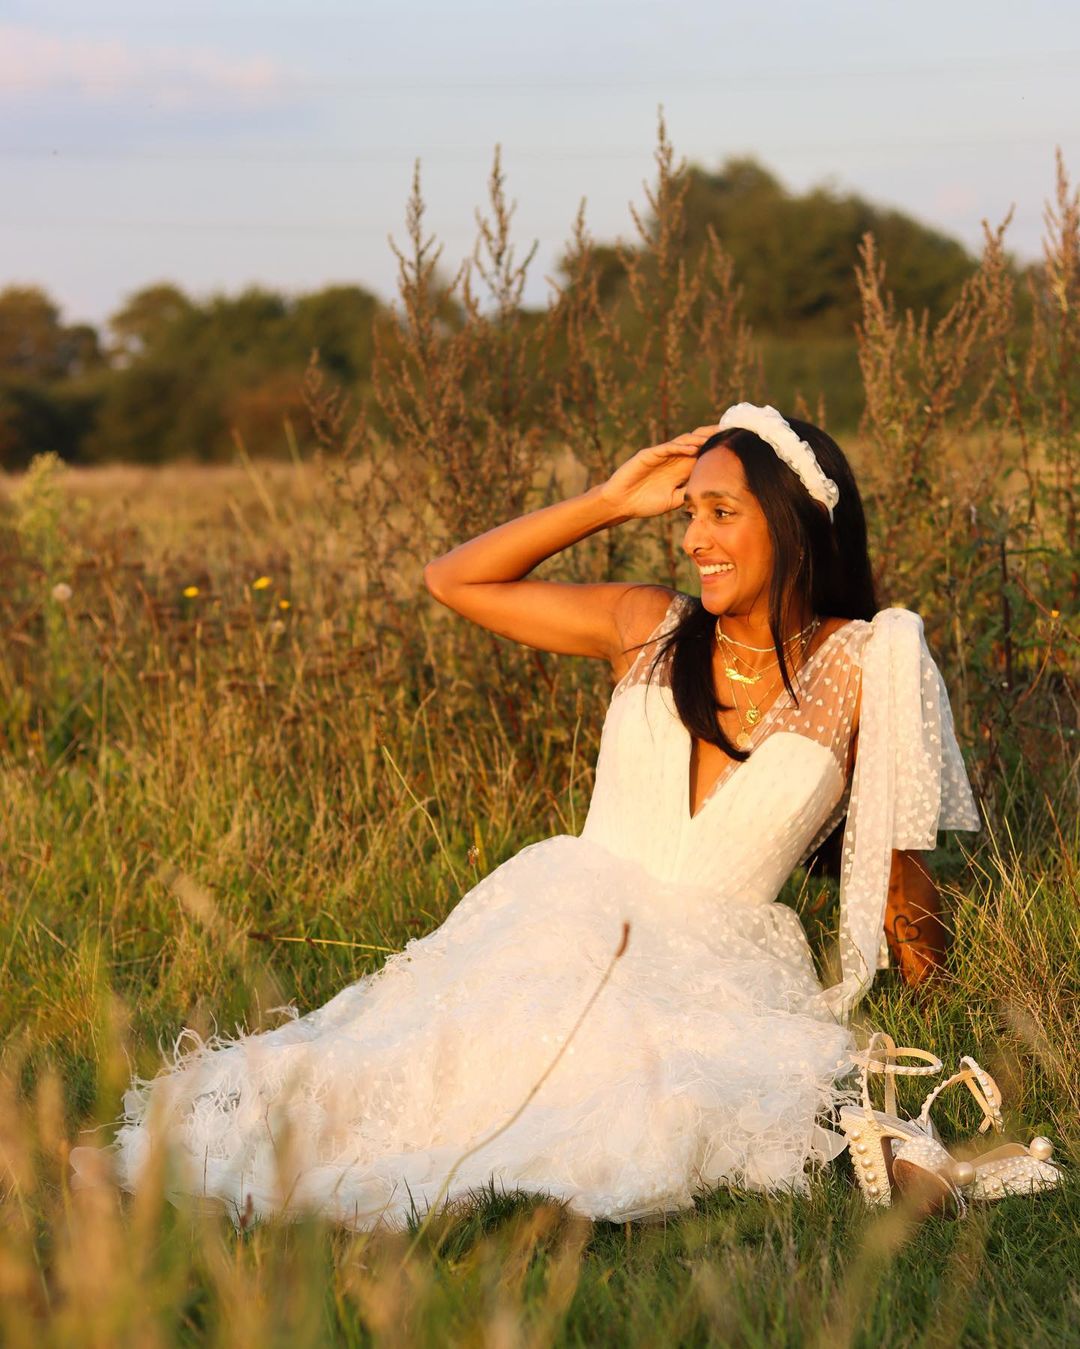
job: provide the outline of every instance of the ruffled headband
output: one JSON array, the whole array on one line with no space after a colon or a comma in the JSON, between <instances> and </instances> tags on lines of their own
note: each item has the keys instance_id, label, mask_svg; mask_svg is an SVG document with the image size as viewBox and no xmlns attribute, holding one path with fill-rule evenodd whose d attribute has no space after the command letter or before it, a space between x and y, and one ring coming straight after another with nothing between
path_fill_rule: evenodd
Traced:
<instances>
[{"instance_id":1,"label":"ruffled headband","mask_svg":"<svg viewBox=\"0 0 1080 1349\"><path fill-rule=\"evenodd\" d=\"M781 414L769 405L762 407L747 403L740 403L727 409L719 420L718 431L736 428L749 430L771 446L779 457L796 473L811 497L826 506L831 522L834 509L839 499L839 489L834 481L825 476L811 447L797 435Z\"/></svg>"}]
</instances>

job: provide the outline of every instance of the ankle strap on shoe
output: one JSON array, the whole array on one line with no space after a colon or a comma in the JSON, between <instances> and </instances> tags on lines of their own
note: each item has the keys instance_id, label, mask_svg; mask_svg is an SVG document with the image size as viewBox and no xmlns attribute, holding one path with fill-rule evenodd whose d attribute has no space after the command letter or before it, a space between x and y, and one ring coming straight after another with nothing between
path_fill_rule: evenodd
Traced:
<instances>
[{"instance_id":1,"label":"ankle strap on shoe","mask_svg":"<svg viewBox=\"0 0 1080 1349\"><path fill-rule=\"evenodd\" d=\"M941 1083L929 1094L924 1102L918 1118L925 1127L929 1121L929 1111L940 1094L947 1088L956 1084L963 1083L971 1093L983 1112L983 1120L979 1127L979 1133L986 1133L991 1127L997 1132L1003 1132L1004 1126L1001 1111L1001 1094L995 1080L971 1056L963 1056L960 1061L963 1068Z\"/></svg>"},{"instance_id":2,"label":"ankle strap on shoe","mask_svg":"<svg viewBox=\"0 0 1080 1349\"><path fill-rule=\"evenodd\" d=\"M931 1075L942 1071L943 1065L941 1060L930 1052L910 1047L897 1047L892 1037L884 1032L875 1032L871 1037L866 1050L854 1055L854 1062L862 1067L861 1081L864 1110L872 1110L869 1095L869 1073L879 1073L885 1076L885 1113L894 1115L896 1111L896 1089L894 1080L895 1076L920 1076ZM922 1060L922 1064L901 1064L894 1061L902 1057Z\"/></svg>"}]
</instances>

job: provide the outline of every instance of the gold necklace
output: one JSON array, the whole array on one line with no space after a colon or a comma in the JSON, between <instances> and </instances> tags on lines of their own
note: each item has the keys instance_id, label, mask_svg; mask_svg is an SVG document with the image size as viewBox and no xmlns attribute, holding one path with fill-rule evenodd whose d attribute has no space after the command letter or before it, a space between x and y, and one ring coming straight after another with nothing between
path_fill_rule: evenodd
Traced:
<instances>
[{"instance_id":1,"label":"gold necklace","mask_svg":"<svg viewBox=\"0 0 1080 1349\"><path fill-rule=\"evenodd\" d=\"M760 680L771 666L766 666L753 678L742 676L732 667L725 667L724 673L728 680L734 709L739 719L741 729L735 738L735 746L741 750L750 750L752 743L752 734L755 727L761 723L763 713L751 693L751 687ZM805 637L804 650L819 625L819 620L815 619L808 627L788 641L794 641ZM741 686L747 700L748 706L744 714L736 694L736 686ZM723 650L721 642L722 634L717 623L718 643ZM775 659L771 664L775 666L780 663Z\"/></svg>"},{"instance_id":2,"label":"gold necklace","mask_svg":"<svg viewBox=\"0 0 1080 1349\"><path fill-rule=\"evenodd\" d=\"M716 626L719 641L721 637L728 643L760 654L764 654L775 650L774 646L762 647L753 646L737 640L722 632L721 621L718 616ZM799 632L788 638L782 643L785 647L810 633L818 625L819 621L816 617Z\"/></svg>"},{"instance_id":3,"label":"gold necklace","mask_svg":"<svg viewBox=\"0 0 1080 1349\"><path fill-rule=\"evenodd\" d=\"M739 719L741 729L735 737L735 746L741 750L747 750L751 747L753 730L761 722L762 714L749 689L744 685L742 690L746 697L748 706L744 712L740 706L736 691L738 685L729 679L729 687L731 694L733 707Z\"/></svg>"},{"instance_id":4,"label":"gold necklace","mask_svg":"<svg viewBox=\"0 0 1080 1349\"><path fill-rule=\"evenodd\" d=\"M731 661L741 663L749 673L742 673L732 664L724 667L724 674L731 681L749 685L757 684L771 668L778 667L778 661L775 659L767 665L755 671L737 652L730 652Z\"/></svg>"},{"instance_id":5,"label":"gold necklace","mask_svg":"<svg viewBox=\"0 0 1080 1349\"><path fill-rule=\"evenodd\" d=\"M736 682L743 685L756 685L768 671L779 665L779 660L775 659L767 665L756 670L736 651L725 652L725 644L742 645L747 649L764 652L773 648L757 648L737 643L721 630L719 619L714 629L717 644L725 658L732 662L725 666L723 672L730 682ZM786 656L788 647L797 642L802 642L804 650L820 623L816 618L802 630L784 641L783 645ZM742 664L749 673L740 672L734 662Z\"/></svg>"}]
</instances>

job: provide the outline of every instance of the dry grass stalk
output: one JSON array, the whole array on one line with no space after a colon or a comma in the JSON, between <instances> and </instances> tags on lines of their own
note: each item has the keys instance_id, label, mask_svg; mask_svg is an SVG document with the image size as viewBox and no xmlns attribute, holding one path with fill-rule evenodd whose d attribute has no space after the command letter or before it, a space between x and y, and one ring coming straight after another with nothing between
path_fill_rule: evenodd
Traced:
<instances>
[{"instance_id":1,"label":"dry grass stalk","mask_svg":"<svg viewBox=\"0 0 1080 1349\"><path fill-rule=\"evenodd\" d=\"M766 397L721 238L694 259L680 256L681 173L662 130L650 210L619 285L579 212L557 299L545 314L519 310L529 250L518 263L499 157L476 256L443 282L415 178L396 323L380 329L377 397L354 409L309 371L309 404L323 437L318 465L74 471L43 461L0 506L0 816L6 1083L0 1095L0 1336L16 1343L318 1342L327 1324L359 1341L445 1342L448 1325L479 1342L541 1344L617 1325L623 1338L768 1340L825 1317L841 1337L871 1323L912 1338L892 1264L877 1260L865 1295L847 1297L859 1252L842 1177L789 1206L722 1194L661 1231L606 1234L538 1217L502 1244L467 1205L447 1214L437 1252L328 1236L318 1229L230 1231L173 1211L153 1184L131 1204L91 1208L65 1190L65 1150L85 1121L112 1121L131 1066L148 1075L179 1025L252 1023L287 994L312 1007L445 916L466 885L527 843L581 822L608 684L604 670L515 649L437 614L419 589L419 566L441 546L602 475L649 437L707 420L723 402ZM864 252L865 443L850 446L866 486L885 596L921 611L950 683L963 740L992 830L942 871L955 882L956 968L937 1002L919 1003L882 984L869 1011L918 1043L973 1051L1003 1078L1017 1133L1046 1131L1075 1148L1077 1007L1076 543L1078 202L1060 165L1044 263L1017 293L999 231L989 233L981 267L945 322L893 313L875 253ZM958 1246L949 1290L918 1286L918 1324L1004 1326L1018 1339L1056 1314L1030 1281L1068 1246L1053 1200L995 1213L995 1260L984 1264L976 1240ZM663 523L599 535L546 572L581 579L672 575L672 539ZM933 1228L912 1232L907 1269L941 1267ZM321 933L316 942L250 943L249 932ZM186 910L165 882L185 876Z\"/></svg>"}]
</instances>

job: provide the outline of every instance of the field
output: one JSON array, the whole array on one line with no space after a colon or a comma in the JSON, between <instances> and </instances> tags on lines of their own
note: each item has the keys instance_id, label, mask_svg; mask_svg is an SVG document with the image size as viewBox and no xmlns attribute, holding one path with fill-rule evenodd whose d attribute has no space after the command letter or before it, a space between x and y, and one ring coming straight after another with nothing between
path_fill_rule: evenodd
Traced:
<instances>
[{"instance_id":1,"label":"field","mask_svg":"<svg viewBox=\"0 0 1080 1349\"><path fill-rule=\"evenodd\" d=\"M68 1192L65 1159L72 1143L106 1138L132 1067L150 1074L179 1028L277 1024L270 1009L292 1000L305 1011L441 920L471 882L530 841L581 827L609 682L602 668L519 652L441 612L416 582L432 547L416 515L396 520L398 608L374 608L357 490L324 464L47 472L4 486L8 579L3 605L0 920L2 924L4 1075L0 1137L6 1180L0 1244L0 1323L5 1344L707 1344L1061 1344L1073 1340L1080 1309L1077 1041L1080 982L1075 781L1068 751L1045 759L1038 781L1015 764L993 794L990 830L944 851L935 865L948 886L956 935L952 976L924 1002L885 977L865 1007L864 1019L953 1060L969 1051L1002 1081L1011 1136L1052 1135L1071 1177L1059 1193L976 1209L962 1223L863 1210L845 1160L816 1179L808 1199L704 1194L693 1211L658 1226L586 1224L537 1197L488 1194L405 1236L359 1236L310 1224L235 1232L223 1217L174 1209L151 1191L134 1201ZM953 1136L968 1137L978 1116L959 1092L942 1117ZM813 921L825 891L796 881L788 897Z\"/></svg>"},{"instance_id":2,"label":"field","mask_svg":"<svg viewBox=\"0 0 1080 1349\"><path fill-rule=\"evenodd\" d=\"M978 269L939 321L896 311L872 238L858 258L861 431L847 448L864 498L881 602L918 610L945 677L986 829L952 839L933 858L955 935L949 975L923 998L884 976L859 1018L954 1062L971 1053L1001 1082L1010 1137L1051 1136L1068 1178L1056 1193L976 1208L961 1222L865 1211L845 1160L815 1178L808 1198L703 1193L692 1211L661 1224L587 1225L537 1196L486 1194L398 1235L356 1235L310 1223L231 1226L224 1216L174 1208L150 1185L135 1199L69 1189L67 1159L73 1143L107 1139L132 1071L151 1075L183 1026L205 1034L277 1024L283 1003L307 1011L443 920L469 886L531 841L581 830L610 682L603 668L515 648L440 611L421 585L421 566L450 544L605 475L633 450L711 420L728 402L768 401L759 349L740 316L737 279L716 235L690 259L683 250L685 184L661 135L652 228L627 263L628 287L616 313L605 298L602 261L580 223L567 252L567 287L545 316L525 315L499 172L479 251L482 297L439 279L416 185L395 330L376 355L370 397L356 410L313 361L303 385L316 450L304 453L286 422L284 463L253 463L239 434L234 466L68 469L48 454L0 485L0 1159L0 1337L5 1345L596 1345L1058 1345L1076 1341L1080 1313L1080 935L1076 616L1080 589L1080 201L1060 169L1043 262L1020 281L999 230L989 231ZM540 570L569 580L647 578L694 589L679 562L675 525L659 519L596 534ZM831 882L796 874L786 892L819 947L833 917ZM965 1144L978 1121L969 1099L951 1092L938 1113L947 1136Z\"/></svg>"}]
</instances>

